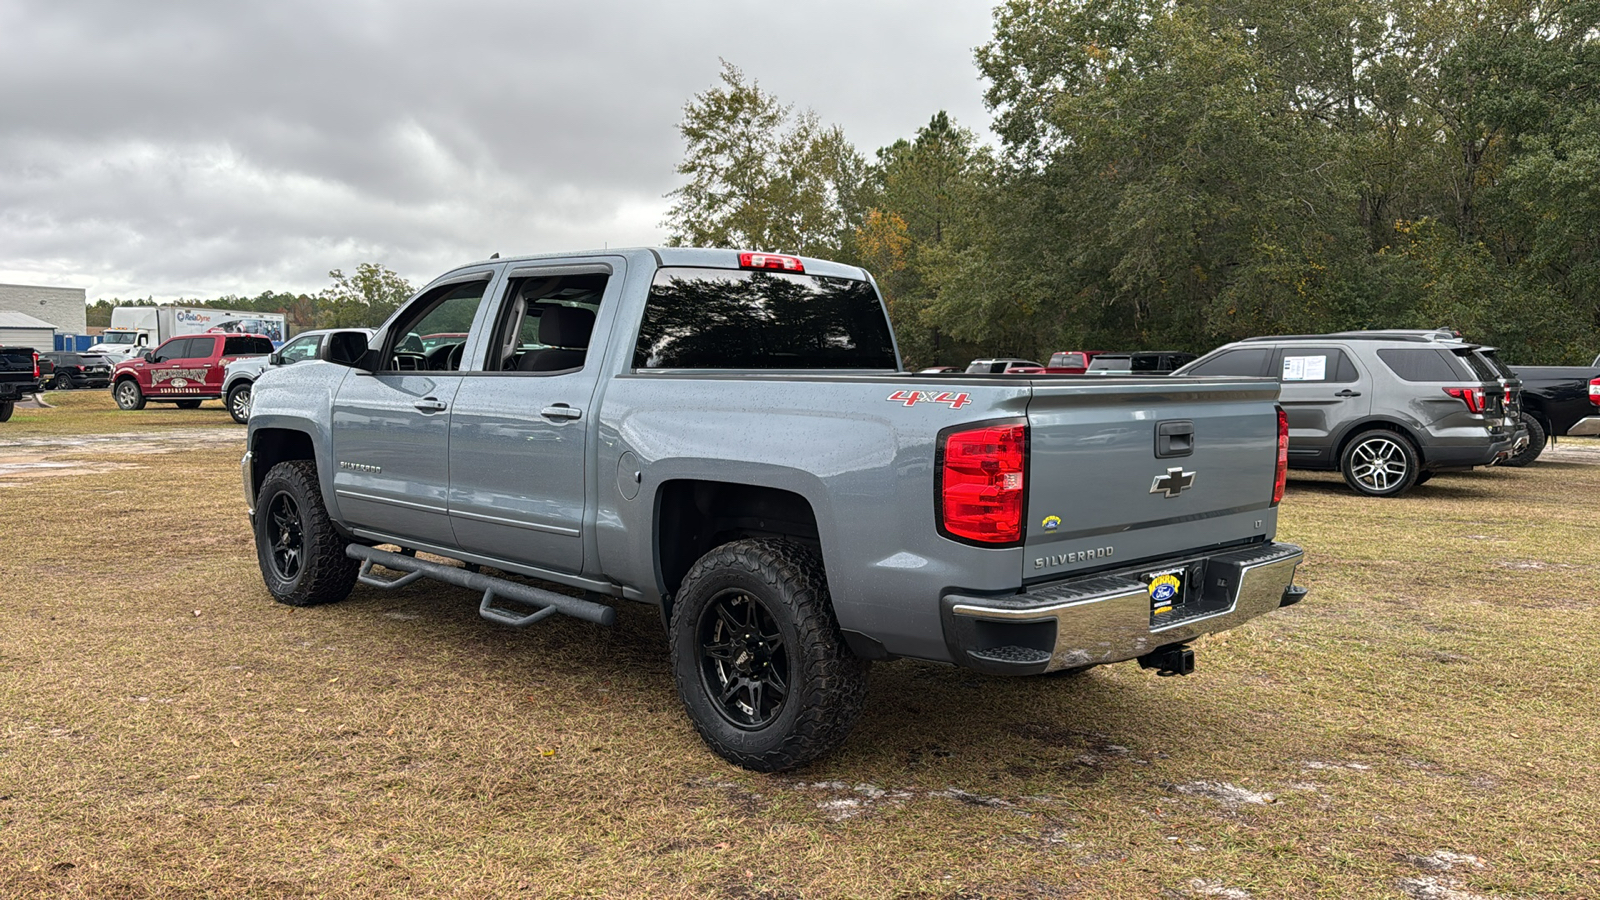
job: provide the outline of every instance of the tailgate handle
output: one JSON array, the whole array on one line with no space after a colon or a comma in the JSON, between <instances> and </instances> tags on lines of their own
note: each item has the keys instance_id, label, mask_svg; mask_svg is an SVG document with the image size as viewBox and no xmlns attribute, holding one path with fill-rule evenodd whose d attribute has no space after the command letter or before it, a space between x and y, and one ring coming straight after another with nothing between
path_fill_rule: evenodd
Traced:
<instances>
[{"instance_id":1,"label":"tailgate handle","mask_svg":"<svg viewBox=\"0 0 1600 900\"><path fill-rule=\"evenodd\" d=\"M1192 421L1186 420L1158 422L1156 432L1156 444L1155 457L1160 458L1172 458L1190 456L1194 451L1194 426Z\"/></svg>"},{"instance_id":2,"label":"tailgate handle","mask_svg":"<svg viewBox=\"0 0 1600 900\"><path fill-rule=\"evenodd\" d=\"M1334 394L1333 396L1341 398L1352 398L1361 396L1362 393L1346 389Z\"/></svg>"}]
</instances>

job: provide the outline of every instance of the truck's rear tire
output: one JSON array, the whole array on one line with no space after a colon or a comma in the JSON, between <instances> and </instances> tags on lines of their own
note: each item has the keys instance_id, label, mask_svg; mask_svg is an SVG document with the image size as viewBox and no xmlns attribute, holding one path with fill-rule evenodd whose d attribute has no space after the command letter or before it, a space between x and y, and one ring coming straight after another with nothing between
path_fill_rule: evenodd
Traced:
<instances>
[{"instance_id":1,"label":"truck's rear tire","mask_svg":"<svg viewBox=\"0 0 1600 900\"><path fill-rule=\"evenodd\" d=\"M70 390L73 386L70 377L63 373L55 376L52 381L51 390L58 391Z\"/></svg>"},{"instance_id":2,"label":"truck's rear tire","mask_svg":"<svg viewBox=\"0 0 1600 900\"><path fill-rule=\"evenodd\" d=\"M1347 484L1358 493L1376 497L1398 497L1414 486L1420 471L1420 459L1410 440L1400 433L1384 429L1373 429L1360 434L1350 441L1341 455L1341 471Z\"/></svg>"},{"instance_id":3,"label":"truck's rear tire","mask_svg":"<svg viewBox=\"0 0 1600 900\"><path fill-rule=\"evenodd\" d=\"M1503 465L1515 467L1524 467L1529 465L1540 456L1547 443L1548 438L1545 430L1537 418L1526 413L1520 413L1521 422L1529 429L1529 442L1523 451L1506 460Z\"/></svg>"},{"instance_id":4,"label":"truck's rear tire","mask_svg":"<svg viewBox=\"0 0 1600 900\"><path fill-rule=\"evenodd\" d=\"M266 474L256 498L254 529L259 566L268 589L278 602L299 607L335 602L347 597L355 583L360 563L345 555L345 541L335 530L323 500L314 463L307 460L291 460L276 465Z\"/></svg>"},{"instance_id":5,"label":"truck's rear tire","mask_svg":"<svg viewBox=\"0 0 1600 900\"><path fill-rule=\"evenodd\" d=\"M12 417L15 401L0 401L0 423L6 422Z\"/></svg>"},{"instance_id":6,"label":"truck's rear tire","mask_svg":"<svg viewBox=\"0 0 1600 900\"><path fill-rule=\"evenodd\" d=\"M175 404L179 409L191 410L199 408L202 404L202 400L196 399L177 400Z\"/></svg>"},{"instance_id":7,"label":"truck's rear tire","mask_svg":"<svg viewBox=\"0 0 1600 900\"><path fill-rule=\"evenodd\" d=\"M116 383L113 388L113 395L119 409L126 411L142 410L146 404L146 400L137 382L130 377Z\"/></svg>"},{"instance_id":8,"label":"truck's rear tire","mask_svg":"<svg viewBox=\"0 0 1600 900\"><path fill-rule=\"evenodd\" d=\"M236 423L243 425L248 423L252 397L252 385L249 381L234 387L228 391L225 403L231 416Z\"/></svg>"},{"instance_id":9,"label":"truck's rear tire","mask_svg":"<svg viewBox=\"0 0 1600 900\"><path fill-rule=\"evenodd\" d=\"M809 548L786 540L761 539L732 542L711 550L691 567L674 600L670 631L673 668L679 694L697 731L716 753L735 764L757 771L774 772L802 766L837 748L848 735L864 705L868 663L847 649L833 612L821 561Z\"/></svg>"}]
</instances>

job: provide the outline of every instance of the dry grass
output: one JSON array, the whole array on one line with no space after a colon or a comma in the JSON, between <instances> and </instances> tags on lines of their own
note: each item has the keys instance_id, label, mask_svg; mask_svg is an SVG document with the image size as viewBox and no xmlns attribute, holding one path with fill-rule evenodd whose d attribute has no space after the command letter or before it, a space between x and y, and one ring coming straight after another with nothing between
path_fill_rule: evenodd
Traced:
<instances>
[{"instance_id":1,"label":"dry grass","mask_svg":"<svg viewBox=\"0 0 1600 900\"><path fill-rule=\"evenodd\" d=\"M142 411L123 411L117 408L109 389L52 391L40 395L51 408L17 407L10 422L0 425L0 441L19 435L38 436L59 436L132 432L159 433L174 429L221 426L244 430L233 422L221 400L205 400L199 409L181 410L171 403L150 402Z\"/></svg>"},{"instance_id":2,"label":"dry grass","mask_svg":"<svg viewBox=\"0 0 1600 900\"><path fill-rule=\"evenodd\" d=\"M520 633L480 621L466 591L420 585L390 595L361 587L345 604L303 611L275 605L262 587L235 482L239 445L209 445L181 454L62 451L123 468L0 480L0 665L0 896L484 896L1060 898L1271 897L1597 897L1600 869L1594 824L1600 821L1600 711L1595 700L1600 466L1568 462L1439 478L1401 501L1362 501L1322 475L1293 479L1280 533L1308 547L1307 602L1199 644L1196 676L1163 680L1124 663L1075 679L1001 679L911 661L876 666L866 716L843 751L804 773L765 777L729 767L704 749L681 714L655 612L628 604L611 630L561 618ZM0 442L60 426L17 417Z\"/></svg>"}]
</instances>

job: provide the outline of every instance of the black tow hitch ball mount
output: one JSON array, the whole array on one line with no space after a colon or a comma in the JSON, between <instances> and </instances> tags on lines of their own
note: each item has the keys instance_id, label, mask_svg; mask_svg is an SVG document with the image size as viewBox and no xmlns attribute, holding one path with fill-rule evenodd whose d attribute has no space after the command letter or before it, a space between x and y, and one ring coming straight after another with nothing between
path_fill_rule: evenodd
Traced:
<instances>
[{"instance_id":1,"label":"black tow hitch ball mount","mask_svg":"<svg viewBox=\"0 0 1600 900\"><path fill-rule=\"evenodd\" d=\"M1174 644L1161 647L1138 658L1139 665L1145 669L1156 669L1159 676L1189 675L1194 671L1195 665L1194 651L1188 646L1181 644Z\"/></svg>"}]
</instances>

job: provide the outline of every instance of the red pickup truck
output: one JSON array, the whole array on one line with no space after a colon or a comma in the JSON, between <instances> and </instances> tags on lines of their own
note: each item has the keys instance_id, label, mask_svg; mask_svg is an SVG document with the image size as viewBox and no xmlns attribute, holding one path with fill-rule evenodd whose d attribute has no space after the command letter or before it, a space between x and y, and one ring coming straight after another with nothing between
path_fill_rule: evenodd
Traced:
<instances>
[{"instance_id":1,"label":"red pickup truck","mask_svg":"<svg viewBox=\"0 0 1600 900\"><path fill-rule=\"evenodd\" d=\"M124 410L141 410L147 401L172 402L182 409L196 409L205 399L220 399L225 367L237 358L270 354L274 347L267 336L218 333L204 333L171 338L155 349L118 364L112 372L111 390L118 407Z\"/></svg>"}]
</instances>

